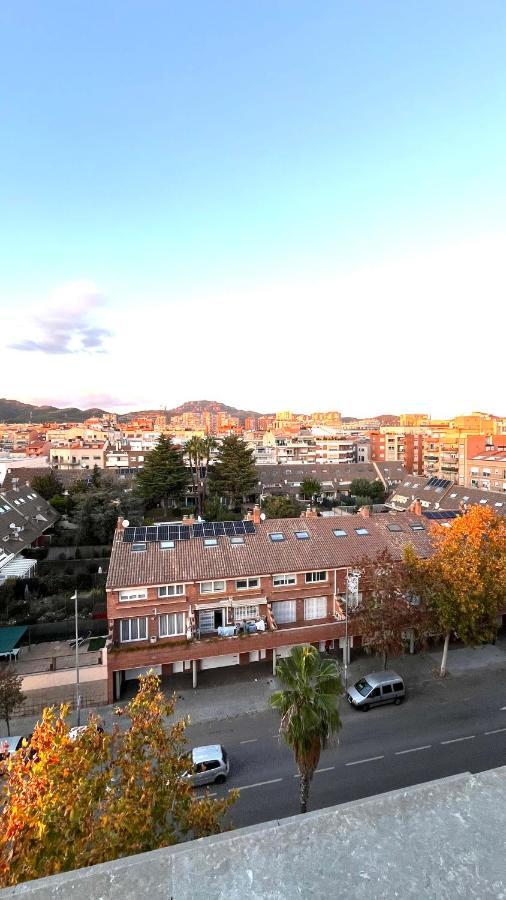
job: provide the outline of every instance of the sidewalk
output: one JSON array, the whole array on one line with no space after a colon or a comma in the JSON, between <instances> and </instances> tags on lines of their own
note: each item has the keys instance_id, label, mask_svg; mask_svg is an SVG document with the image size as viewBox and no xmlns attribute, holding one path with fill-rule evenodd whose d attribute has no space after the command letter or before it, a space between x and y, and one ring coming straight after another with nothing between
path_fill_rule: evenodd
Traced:
<instances>
[{"instance_id":1,"label":"sidewalk","mask_svg":"<svg viewBox=\"0 0 506 900\"><path fill-rule=\"evenodd\" d=\"M242 667L209 670L199 673L199 687L194 691L191 685L191 674L177 676L164 680L164 688L168 694L175 692L177 697L176 715L180 718L189 715L193 724L264 712L269 708L269 696L278 686L273 676L271 663L262 662ZM495 645L485 645L476 648L450 647L447 667L449 679L487 669L506 669L506 638L501 637ZM442 652L425 652L393 658L387 662L387 668L395 670L404 678L409 689L437 682ZM367 672L382 669L380 657L361 655L349 665L348 680L351 684ZM18 717L11 722L12 734L26 734L32 732L37 717ZM91 710L102 718L106 727L110 727L115 719L114 709L125 704L127 698L120 704L95 708ZM88 717L88 710L82 710L81 719L85 724ZM0 722L0 737L6 734L5 723ZM75 722L75 713L71 714L71 721ZM446 683L446 679L438 682L442 686ZM132 681L132 695L136 689ZM341 653L339 663L342 673Z\"/></svg>"}]
</instances>

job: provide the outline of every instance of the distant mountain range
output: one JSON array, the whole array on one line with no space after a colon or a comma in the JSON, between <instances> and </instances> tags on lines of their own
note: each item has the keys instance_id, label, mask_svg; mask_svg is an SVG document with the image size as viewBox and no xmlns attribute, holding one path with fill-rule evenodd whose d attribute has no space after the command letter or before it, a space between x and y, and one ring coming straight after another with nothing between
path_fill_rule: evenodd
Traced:
<instances>
[{"instance_id":1,"label":"distant mountain range","mask_svg":"<svg viewBox=\"0 0 506 900\"><path fill-rule=\"evenodd\" d=\"M63 408L52 406L37 406L3 398L0 402L0 422L14 423L26 423L31 422L35 425L45 422L82 422L89 417L108 415L108 411L98 408L92 408L83 410L75 407ZM252 410L239 409L216 401L200 400L198 401L188 401L181 405L170 409L145 409L118 416L119 420L126 422L134 418L143 417L150 417L161 414L166 414L168 418L185 413L209 412L213 414L224 413L238 418L243 421L247 417L257 418L262 415L272 415L272 413L262 413ZM391 414L384 414L374 417L383 425L399 425L399 417ZM354 417L343 417L343 424L351 424L357 419Z\"/></svg>"},{"instance_id":2,"label":"distant mountain range","mask_svg":"<svg viewBox=\"0 0 506 900\"><path fill-rule=\"evenodd\" d=\"M74 407L66 408L60 408L53 406L37 406L3 398L0 401L0 422L14 423L28 423L39 424L45 422L81 422L90 417L103 415L107 411L97 408L82 410Z\"/></svg>"}]
</instances>

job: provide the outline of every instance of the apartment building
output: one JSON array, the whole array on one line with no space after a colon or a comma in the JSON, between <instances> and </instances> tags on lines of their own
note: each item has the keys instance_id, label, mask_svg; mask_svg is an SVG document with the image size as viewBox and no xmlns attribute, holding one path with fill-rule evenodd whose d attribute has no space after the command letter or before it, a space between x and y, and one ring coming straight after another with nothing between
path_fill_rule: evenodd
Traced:
<instances>
[{"instance_id":1,"label":"apartment building","mask_svg":"<svg viewBox=\"0 0 506 900\"><path fill-rule=\"evenodd\" d=\"M421 558L430 554L432 545L429 526L415 513L361 514L342 519L309 517L261 521L258 506L245 522L197 523L190 519L178 524L130 528L118 519L107 580L109 702L119 699L124 684L150 668L164 676L191 671L193 686L197 687L198 671L224 666L243 665L269 658L275 667L277 658L288 654L293 646L310 643L320 648L340 646L346 653L343 602L347 571L360 559L387 549L395 559L401 559L404 546L410 543ZM350 625L350 647L361 642L359 624Z\"/></svg>"},{"instance_id":2,"label":"apartment building","mask_svg":"<svg viewBox=\"0 0 506 900\"><path fill-rule=\"evenodd\" d=\"M414 429L406 427L383 427L369 433L370 443L371 461L378 462L397 462L403 465L410 474L423 474L423 435Z\"/></svg>"},{"instance_id":3,"label":"apartment building","mask_svg":"<svg viewBox=\"0 0 506 900\"><path fill-rule=\"evenodd\" d=\"M92 469L96 466L101 469L106 468L106 454L108 447L108 442L87 443L83 441L79 441L65 445L59 445L53 446L50 450L50 465L54 468L60 470L67 471L83 469Z\"/></svg>"},{"instance_id":4,"label":"apartment building","mask_svg":"<svg viewBox=\"0 0 506 900\"><path fill-rule=\"evenodd\" d=\"M468 460L467 481L467 486L486 491L506 492L506 446L501 450L497 450L481 453Z\"/></svg>"}]
</instances>

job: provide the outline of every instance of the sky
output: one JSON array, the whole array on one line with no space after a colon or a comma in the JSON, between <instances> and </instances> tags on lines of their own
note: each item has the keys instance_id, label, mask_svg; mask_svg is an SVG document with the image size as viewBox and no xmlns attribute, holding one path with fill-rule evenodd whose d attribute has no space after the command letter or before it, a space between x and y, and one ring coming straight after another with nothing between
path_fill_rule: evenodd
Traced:
<instances>
[{"instance_id":1,"label":"sky","mask_svg":"<svg viewBox=\"0 0 506 900\"><path fill-rule=\"evenodd\" d=\"M240 0L179 3L163 0L2 0L0 7L0 396L29 402L101 407L120 411L177 406L187 400L208 399L263 412L288 409L298 412L331 409L358 416L407 411L449 416L480 409L506 416L504 311L506 296L506 2L500 0Z\"/></svg>"}]
</instances>

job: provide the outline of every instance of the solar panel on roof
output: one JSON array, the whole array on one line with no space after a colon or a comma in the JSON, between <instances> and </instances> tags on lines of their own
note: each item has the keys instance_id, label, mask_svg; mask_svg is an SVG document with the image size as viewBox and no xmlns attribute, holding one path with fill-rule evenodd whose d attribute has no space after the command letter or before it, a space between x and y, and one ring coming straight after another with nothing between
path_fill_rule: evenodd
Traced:
<instances>
[{"instance_id":1,"label":"solar panel on roof","mask_svg":"<svg viewBox=\"0 0 506 900\"><path fill-rule=\"evenodd\" d=\"M146 529L146 540L150 542L158 540L158 526L148 526Z\"/></svg>"},{"instance_id":2,"label":"solar panel on roof","mask_svg":"<svg viewBox=\"0 0 506 900\"><path fill-rule=\"evenodd\" d=\"M224 523L225 532L228 536L235 533L234 528L234 522L231 522L227 521L225 522Z\"/></svg>"},{"instance_id":3,"label":"solar panel on roof","mask_svg":"<svg viewBox=\"0 0 506 900\"><path fill-rule=\"evenodd\" d=\"M251 521L245 521L244 523L245 529L245 533L252 534L250 533L255 533L256 529L254 523Z\"/></svg>"},{"instance_id":4,"label":"solar panel on roof","mask_svg":"<svg viewBox=\"0 0 506 900\"><path fill-rule=\"evenodd\" d=\"M216 522L214 523L215 529L215 534L216 536L220 535L224 535L225 533L224 523L222 522Z\"/></svg>"},{"instance_id":5,"label":"solar panel on roof","mask_svg":"<svg viewBox=\"0 0 506 900\"><path fill-rule=\"evenodd\" d=\"M182 540L189 540L191 536L190 530L190 526L180 526L179 533L179 539Z\"/></svg>"},{"instance_id":6,"label":"solar panel on roof","mask_svg":"<svg viewBox=\"0 0 506 900\"><path fill-rule=\"evenodd\" d=\"M202 537L204 533L204 526L202 523L198 523L194 525L193 526L193 536L196 537Z\"/></svg>"},{"instance_id":7,"label":"solar panel on roof","mask_svg":"<svg viewBox=\"0 0 506 900\"><path fill-rule=\"evenodd\" d=\"M234 523L234 528L235 534L243 534L245 533L245 529L244 522L242 521L238 521Z\"/></svg>"},{"instance_id":8,"label":"solar panel on roof","mask_svg":"<svg viewBox=\"0 0 506 900\"><path fill-rule=\"evenodd\" d=\"M146 538L146 526L135 527L135 531L134 540L136 542L145 542Z\"/></svg>"},{"instance_id":9,"label":"solar panel on roof","mask_svg":"<svg viewBox=\"0 0 506 900\"><path fill-rule=\"evenodd\" d=\"M168 540L169 528L165 525L160 525L162 526L158 526L158 540L163 541Z\"/></svg>"},{"instance_id":10,"label":"solar panel on roof","mask_svg":"<svg viewBox=\"0 0 506 900\"><path fill-rule=\"evenodd\" d=\"M123 537L123 541L131 543L134 539L135 528L133 527L129 527L124 530Z\"/></svg>"}]
</instances>

